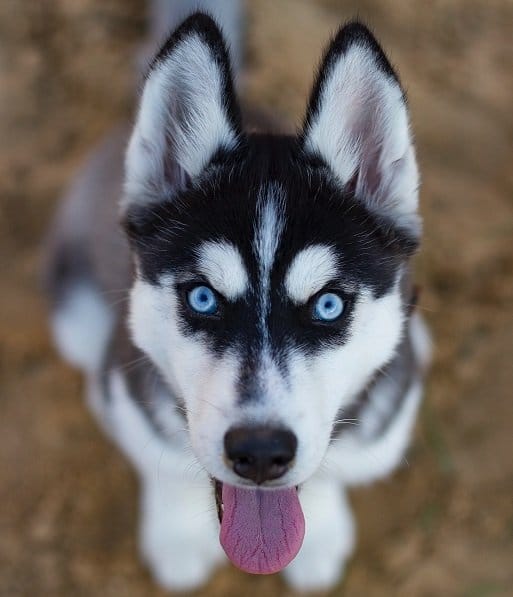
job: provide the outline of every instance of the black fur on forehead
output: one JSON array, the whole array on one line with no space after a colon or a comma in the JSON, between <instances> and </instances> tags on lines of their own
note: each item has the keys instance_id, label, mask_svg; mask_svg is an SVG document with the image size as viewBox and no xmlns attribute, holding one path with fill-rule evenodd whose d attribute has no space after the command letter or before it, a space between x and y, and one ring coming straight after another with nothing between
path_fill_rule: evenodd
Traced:
<instances>
[{"instance_id":1,"label":"black fur on forehead","mask_svg":"<svg viewBox=\"0 0 513 597\"><path fill-rule=\"evenodd\" d=\"M417 241L406 232L395 228L387 221L381 221L356 199L351 189L343 190L324 164L304 154L297 139L287 136L251 134L236 150L218 153L198 181L193 182L177 196L153 205L131 206L126 215L126 227L140 261L142 275L154 284L164 272L193 267L197 247L206 241L225 240L233 243L241 253L248 271L257 269L252 245L257 217L257 202L263 185L276 184L284 191L283 213L285 224L276 262L288 266L297 252L312 244L326 244L334 247L341 256L346 277L373 288L378 296L385 293L395 279L397 268L417 249Z\"/></svg>"},{"instance_id":2,"label":"black fur on forehead","mask_svg":"<svg viewBox=\"0 0 513 597\"><path fill-rule=\"evenodd\" d=\"M186 306L186 288L175 287L182 299L177 302L183 333L202 333L217 351L237 347L237 353L248 362L253 362L262 348L263 336L259 317L260 297L259 263L253 245L263 189L279 189L284 226L271 271L270 311L267 320L269 347L277 363L286 368L284 355L290 346L305 353L313 353L323 347L343 344L347 340L351 319L351 297L347 296L347 314L335 325L313 324L307 306L292 305L284 290L284 279L293 258L303 249L314 244L329 245L335 250L339 263L339 275L330 287L343 291L345 285L370 288L376 298L382 296L391 290L397 279L398 272L415 249L416 243L405 234L378 221L349 191L345 191L332 179L328 168L306 157L296 138L283 136L249 135L245 143L232 152L218 154L199 181L192 183L176 197L152 206L130 207L125 222L143 280L159 286L163 275L180 273L194 276L199 283L204 283L197 264L199 246L206 241L226 241L232 243L240 253L249 278L250 290L240 299L234 302L224 301L221 318L195 317Z\"/></svg>"},{"instance_id":3,"label":"black fur on forehead","mask_svg":"<svg viewBox=\"0 0 513 597\"><path fill-rule=\"evenodd\" d=\"M397 83L403 92L403 98L406 103L406 97L398 76L382 48L368 27L359 21L351 21L341 27L333 39L328 45L320 65L309 100L307 110L302 128L303 132L307 131L312 121L320 109L320 99L327 80L336 64L337 60L355 45L365 48L370 52L378 68Z\"/></svg>"},{"instance_id":4,"label":"black fur on forehead","mask_svg":"<svg viewBox=\"0 0 513 597\"><path fill-rule=\"evenodd\" d=\"M166 61L181 42L191 36L196 35L207 45L214 60L220 69L223 83L223 97L224 107L230 122L235 132L240 133L242 119L239 105L236 96L233 83L233 77L229 52L220 28L213 17L203 12L196 12L189 16L169 37L151 62L146 74L146 80L157 67Z\"/></svg>"}]
</instances>

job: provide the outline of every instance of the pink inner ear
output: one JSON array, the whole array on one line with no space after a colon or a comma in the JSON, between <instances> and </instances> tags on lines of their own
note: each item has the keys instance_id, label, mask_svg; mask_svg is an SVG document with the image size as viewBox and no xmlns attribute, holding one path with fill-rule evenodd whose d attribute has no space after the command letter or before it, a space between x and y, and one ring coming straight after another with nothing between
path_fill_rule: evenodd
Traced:
<instances>
[{"instance_id":1,"label":"pink inner ear","mask_svg":"<svg viewBox=\"0 0 513 597\"><path fill-rule=\"evenodd\" d=\"M169 150L162 158L163 162L163 172L168 186L172 188L174 192L179 192L185 189L189 185L191 180L189 175L181 166L178 161L173 155L172 147L173 149L173 143L169 131L166 131L166 144Z\"/></svg>"},{"instance_id":2,"label":"pink inner ear","mask_svg":"<svg viewBox=\"0 0 513 597\"><path fill-rule=\"evenodd\" d=\"M352 100L353 106L349 113L353 116L353 121L349 123L350 129L348 136L350 145L354 147L358 156L356 170L357 178L355 191L361 193L364 188L370 195L376 192L380 184L379 164L381 152L383 148L383 140L380 136L381 128L376 120L379 119L379 107L374 96L364 101L356 94ZM359 93L364 96L363 89Z\"/></svg>"},{"instance_id":3,"label":"pink inner ear","mask_svg":"<svg viewBox=\"0 0 513 597\"><path fill-rule=\"evenodd\" d=\"M361 165L359 169L358 180L356 187L356 194L375 196L378 192L383 182L383 174L380 170L380 163L381 155L380 148L381 144L378 139L374 140L368 137L367 140L362 146Z\"/></svg>"}]
</instances>

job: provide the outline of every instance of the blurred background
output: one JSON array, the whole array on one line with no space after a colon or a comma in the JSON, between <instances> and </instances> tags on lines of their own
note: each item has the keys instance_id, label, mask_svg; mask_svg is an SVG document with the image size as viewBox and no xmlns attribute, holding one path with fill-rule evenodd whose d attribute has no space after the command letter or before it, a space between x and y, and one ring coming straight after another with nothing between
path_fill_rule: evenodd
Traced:
<instances>
[{"instance_id":1,"label":"blurred background","mask_svg":"<svg viewBox=\"0 0 513 597\"><path fill-rule=\"evenodd\" d=\"M423 250L417 259L417 278L423 289L420 307L431 325L436 343L435 361L408 464L386 482L351 492L359 526L359 544L344 581L332 594L348 596L445 596L480 597L513 595L513 4L510 0L353 1L348 0L253 0L249 3L247 99L299 124L314 71L324 44L341 22L357 14L371 25L399 70L409 97L423 181L421 196L425 230ZM82 403L80 376L59 361L49 341L38 279L41 240L58 197L89 149L113 125L131 117L137 80L134 57L145 31L145 3L141 0L0 0L0 546L0 595L103 596L163 595L138 559L136 543L137 487L133 472L97 428ZM213 596L290 595L279 577L249 577L226 567L200 595Z\"/></svg>"}]
</instances>

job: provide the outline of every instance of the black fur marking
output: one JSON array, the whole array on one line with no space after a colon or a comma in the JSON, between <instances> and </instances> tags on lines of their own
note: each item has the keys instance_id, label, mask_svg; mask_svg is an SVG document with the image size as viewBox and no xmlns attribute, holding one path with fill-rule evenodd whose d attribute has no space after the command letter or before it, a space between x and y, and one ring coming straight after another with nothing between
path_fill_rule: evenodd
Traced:
<instances>
[{"instance_id":1,"label":"black fur marking","mask_svg":"<svg viewBox=\"0 0 513 597\"><path fill-rule=\"evenodd\" d=\"M340 28L338 32L328 45L323 58L311 93L305 118L302 129L303 141L305 134L313 120L318 114L321 107L320 100L326 84L339 58L343 55L352 47L356 45L362 46L369 50L373 57L379 70L393 79L401 89L405 98L399 79L388 58L372 33L364 24L358 21L351 21Z\"/></svg>"},{"instance_id":2,"label":"black fur marking","mask_svg":"<svg viewBox=\"0 0 513 597\"><path fill-rule=\"evenodd\" d=\"M377 298L391 290L399 268L411 254L412 241L400 231L386 227L349 193L344 192L332 179L326 167L307 160L295 138L282 136L250 135L246 144L231 152L220 152L207 169L201 180L172 200L149 207L132 207L127 213L127 229L141 266L141 274L148 283L158 284L163 273L192 274L202 281L197 265L197 250L204 241L229 241L239 250L249 276L251 288L243 299L223 303L221 318L194 317L182 299L179 311L183 333L204 333L217 352L232 348L239 355L246 355L245 362L261 351L264 341L259 324L259 263L255 255L253 243L258 201L262 188L272 182L283 190L283 216L285 224L272 269L270 310L267 325L272 356L280 363L284 350L292 346L306 353L315 352L320 348L345 343L351 317L351 308L335 325L318 325L305 315L306 308L293 305L284 292L284 277L295 255L307 246L318 243L334 247L340 262L340 278L333 283L342 288L346 285L371 288Z\"/></svg>"}]
</instances>

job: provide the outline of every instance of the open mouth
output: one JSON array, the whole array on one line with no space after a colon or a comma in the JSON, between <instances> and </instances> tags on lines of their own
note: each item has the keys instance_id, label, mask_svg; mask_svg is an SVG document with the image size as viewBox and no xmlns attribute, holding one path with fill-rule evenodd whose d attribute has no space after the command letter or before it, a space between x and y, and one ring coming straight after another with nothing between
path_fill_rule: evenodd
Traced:
<instances>
[{"instance_id":1,"label":"open mouth","mask_svg":"<svg viewBox=\"0 0 513 597\"><path fill-rule=\"evenodd\" d=\"M265 489L258 487L237 487L215 480L215 495L218 514L221 525L220 540L222 546L232 563L243 571L254 574L271 574L280 571L292 561L299 551L303 541L305 529L305 522L296 487L271 489Z\"/></svg>"}]
</instances>

